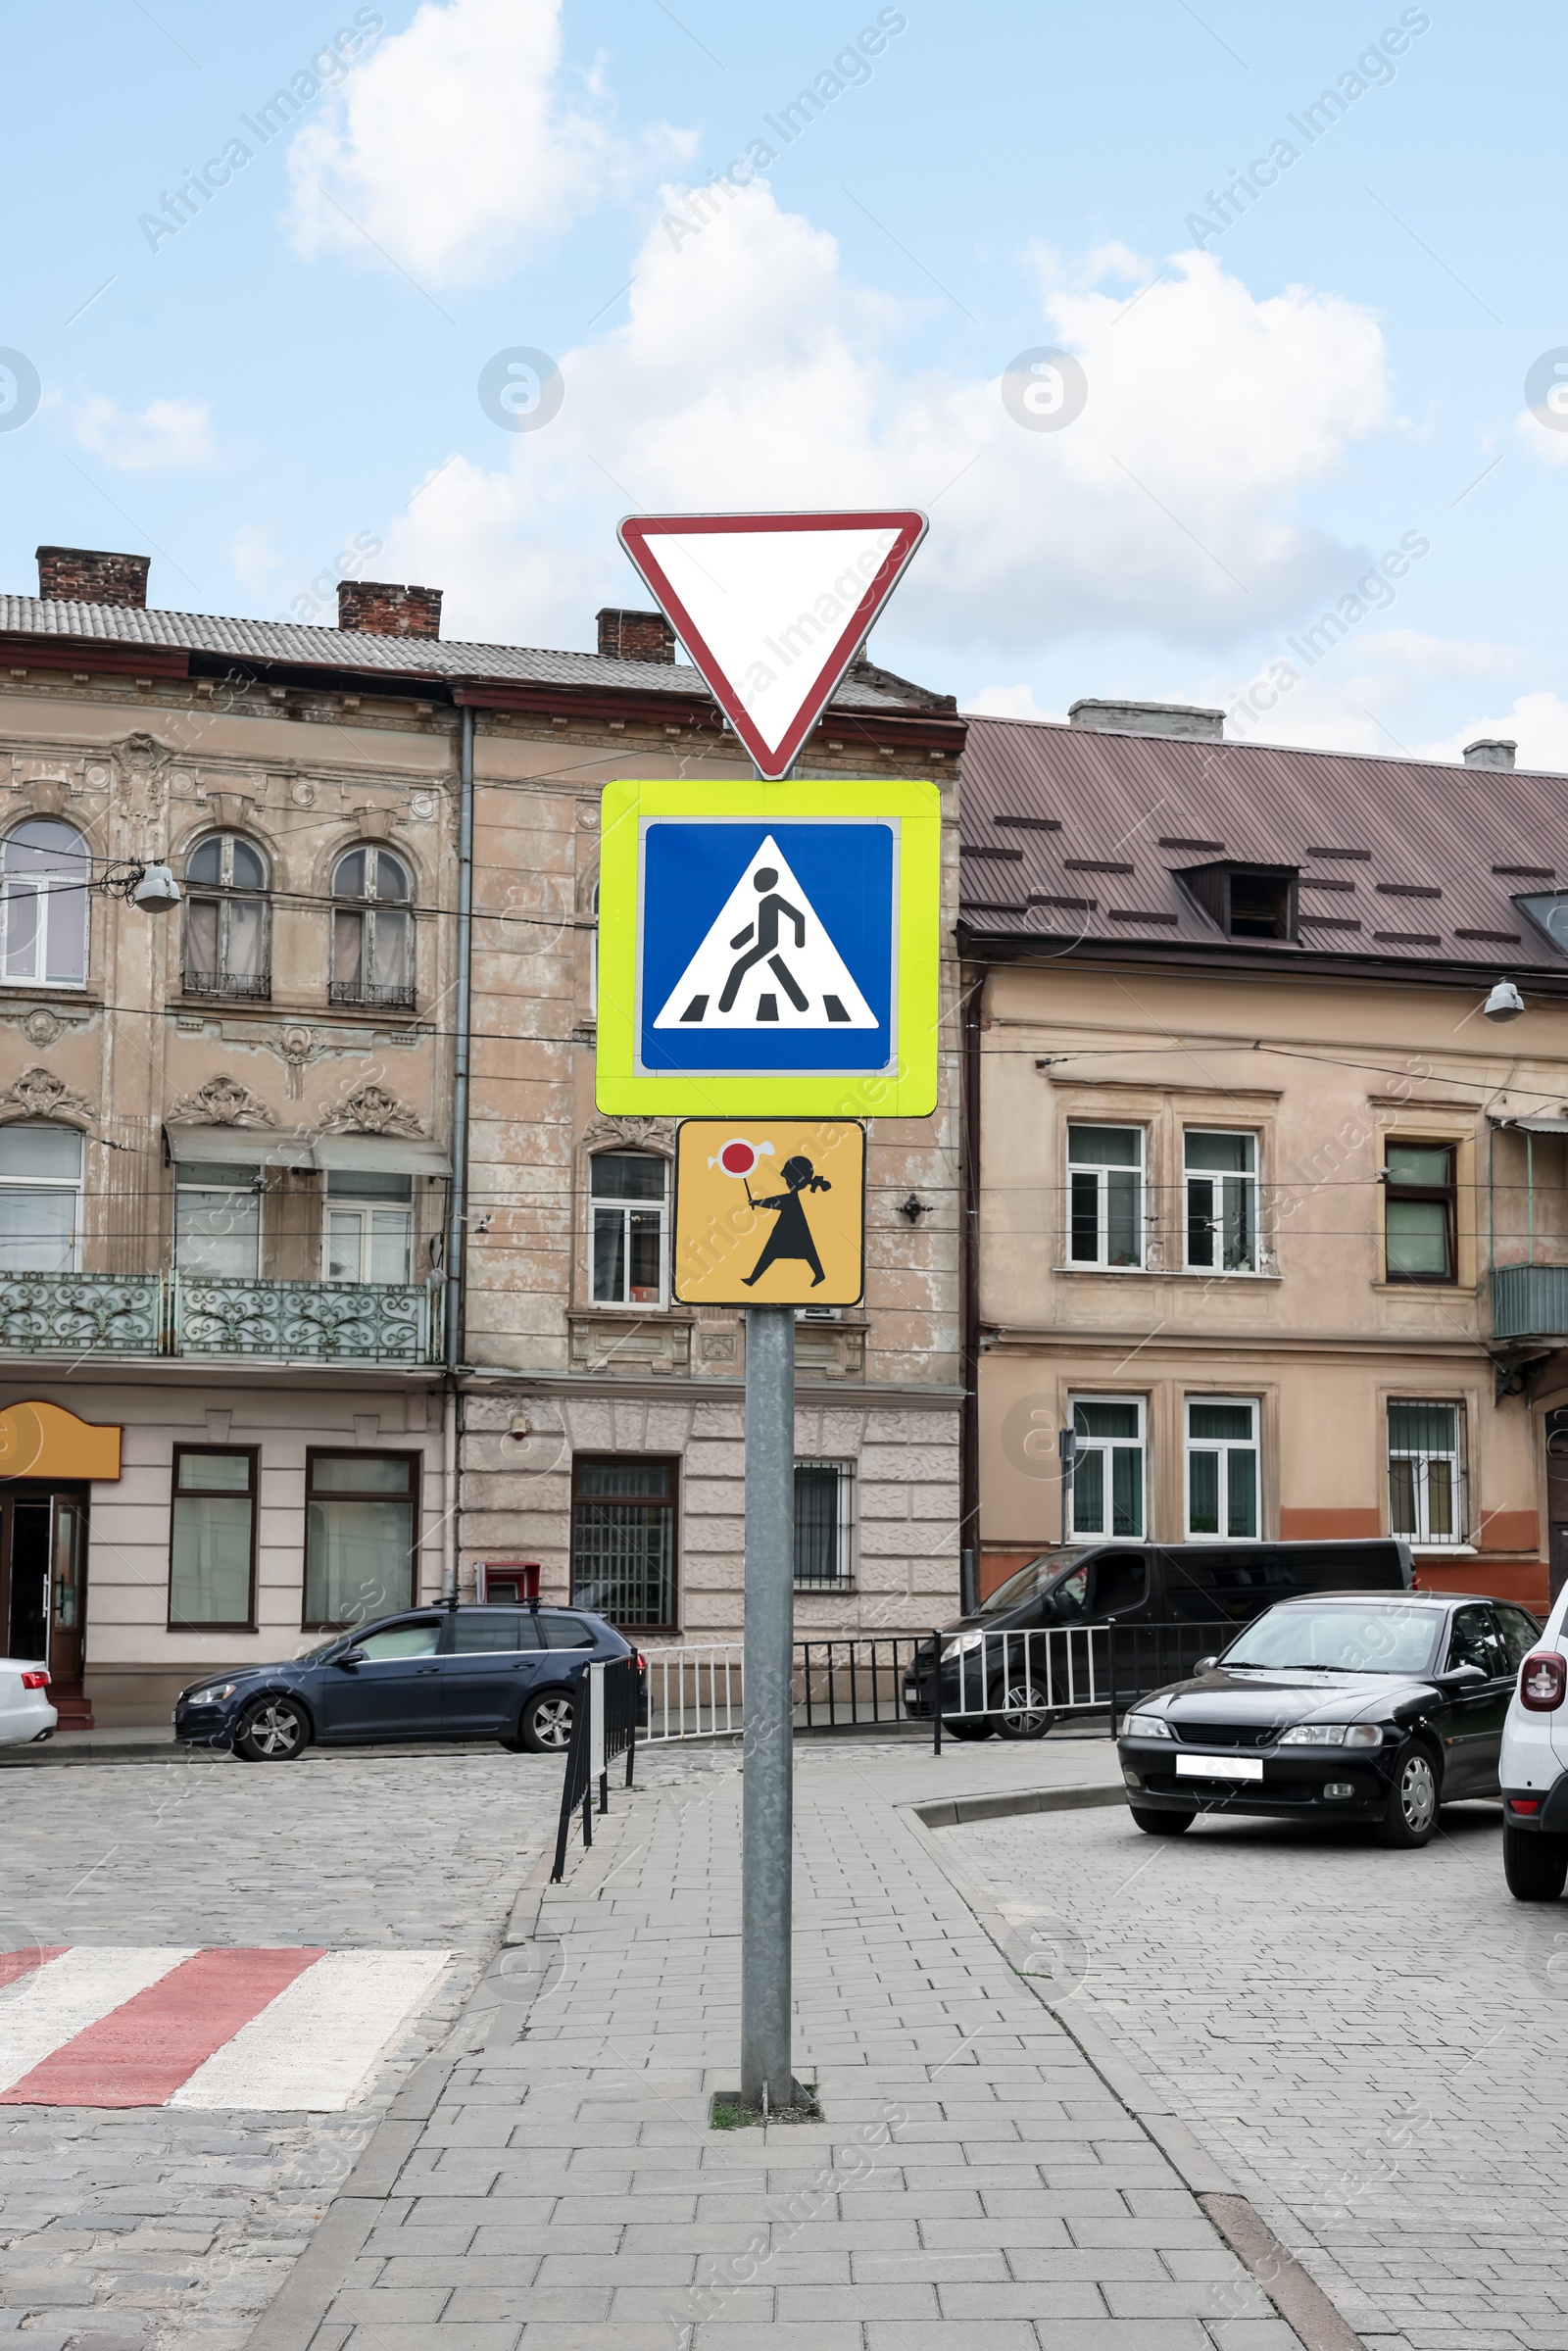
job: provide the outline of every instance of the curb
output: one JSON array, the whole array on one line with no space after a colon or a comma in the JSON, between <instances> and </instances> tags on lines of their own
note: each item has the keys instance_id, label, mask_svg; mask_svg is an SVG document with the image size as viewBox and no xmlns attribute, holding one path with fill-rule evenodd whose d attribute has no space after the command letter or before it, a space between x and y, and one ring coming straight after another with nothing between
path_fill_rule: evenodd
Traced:
<instances>
[{"instance_id":1,"label":"curb","mask_svg":"<svg viewBox=\"0 0 1568 2351\"><path fill-rule=\"evenodd\" d=\"M1297 2335L1304 2351L1367 2351L1363 2337L1350 2327L1325 2291L1281 2241L1174 2111L1167 2096L1149 2083L1095 2022L1056 1999L1030 1969L1031 1953L969 1872L943 1852L934 1829L978 1820L1105 1807L1126 1802L1123 1787L1117 1785L1013 1792L903 1807L912 1831L1010 1967L1077 2047L1113 2095L1159 2149L1208 2220Z\"/></svg>"}]
</instances>

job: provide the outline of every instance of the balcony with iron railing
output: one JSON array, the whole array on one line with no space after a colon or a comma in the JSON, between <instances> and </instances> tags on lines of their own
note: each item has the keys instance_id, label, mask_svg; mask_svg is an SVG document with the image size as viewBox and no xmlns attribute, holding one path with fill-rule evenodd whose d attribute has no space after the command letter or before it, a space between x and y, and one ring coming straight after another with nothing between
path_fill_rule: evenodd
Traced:
<instances>
[{"instance_id":1,"label":"balcony with iron railing","mask_svg":"<svg viewBox=\"0 0 1568 2351\"><path fill-rule=\"evenodd\" d=\"M270 973L250 974L186 969L181 972L181 991L183 995L268 1003L270 999Z\"/></svg>"},{"instance_id":2,"label":"balcony with iron railing","mask_svg":"<svg viewBox=\"0 0 1568 2351\"><path fill-rule=\"evenodd\" d=\"M416 992L412 985L380 985L367 982L335 980L329 983L329 1001L334 1005L392 1010L414 1010L416 1003Z\"/></svg>"},{"instance_id":3,"label":"balcony with iron railing","mask_svg":"<svg viewBox=\"0 0 1568 2351\"><path fill-rule=\"evenodd\" d=\"M175 1273L129 1276L0 1272L0 1351L14 1355L61 1357L178 1357L190 1360L418 1365L434 1361L439 1326L436 1286L245 1279Z\"/></svg>"}]
</instances>

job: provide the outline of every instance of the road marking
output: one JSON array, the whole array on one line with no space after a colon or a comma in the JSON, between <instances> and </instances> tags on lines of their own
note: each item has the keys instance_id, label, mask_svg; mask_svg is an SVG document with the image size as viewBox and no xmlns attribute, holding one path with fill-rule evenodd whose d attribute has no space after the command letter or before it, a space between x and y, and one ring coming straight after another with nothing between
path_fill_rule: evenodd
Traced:
<instances>
[{"instance_id":1,"label":"road marking","mask_svg":"<svg viewBox=\"0 0 1568 2351\"><path fill-rule=\"evenodd\" d=\"M174 2107L336 2110L352 2104L385 2044L425 1999L449 1961L446 1951L338 1951L324 1955L195 2072L167 2101Z\"/></svg>"},{"instance_id":2,"label":"road marking","mask_svg":"<svg viewBox=\"0 0 1568 2351\"><path fill-rule=\"evenodd\" d=\"M49 1960L25 1978L0 2006L0 2102L12 2102L11 2088L63 2046L193 1956L189 1948L73 1948Z\"/></svg>"},{"instance_id":3,"label":"road marking","mask_svg":"<svg viewBox=\"0 0 1568 2351\"><path fill-rule=\"evenodd\" d=\"M387 2044L425 2003L453 1955L447 1950L327 1952L312 1946L268 1948L65 1948L0 1954L0 2104L109 2109L172 2105L210 2110L229 2107L335 2111L355 2103Z\"/></svg>"}]
</instances>

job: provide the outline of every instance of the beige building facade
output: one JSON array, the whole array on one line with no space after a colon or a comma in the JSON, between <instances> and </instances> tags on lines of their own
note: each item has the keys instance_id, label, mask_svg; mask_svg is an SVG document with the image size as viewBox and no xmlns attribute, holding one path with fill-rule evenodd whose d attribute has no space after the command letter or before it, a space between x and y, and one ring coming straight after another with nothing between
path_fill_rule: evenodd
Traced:
<instances>
[{"instance_id":1,"label":"beige building facade","mask_svg":"<svg viewBox=\"0 0 1568 2351\"><path fill-rule=\"evenodd\" d=\"M43 548L38 597L0 596L0 1620L12 1654L48 1653L66 1722L159 1722L178 1689L214 1669L290 1653L332 1629L537 1562L547 1596L586 1598L655 1642L736 1638L741 1624L741 1320L668 1300L669 1124L600 1118L593 1101L598 790L614 775L748 772L657 614L604 613L596 655L451 644L439 638L439 592L344 582L336 631L148 610L145 559ZM800 1322L801 1617L832 1628L923 1626L953 1613L960 1579L957 1026L935 1117L873 1127L868 1294L861 1309ZM959 722L951 703L860 662L828 714L803 772L936 776L952 817L947 941L956 911ZM148 911L127 895L144 866L168 862L182 896L172 912Z\"/></svg>"},{"instance_id":2,"label":"beige building facade","mask_svg":"<svg viewBox=\"0 0 1568 2351\"><path fill-rule=\"evenodd\" d=\"M1059 1539L1209 1546L1229 1541L1397 1536L1411 1543L1419 1581L1541 1605L1568 1563L1568 1495L1557 1457L1568 1442L1568 1238L1564 1225L1568 1077L1568 968L1553 937L1562 781L1478 764L1451 768L1225 745L1217 715L1080 708L1070 727L972 722L965 766L964 899L975 1269L967 1336L977 1388L972 1459L986 1586ZM1500 978L1516 982L1524 1009L1501 1024L1483 1009ZM1069 1430L1077 1459L1064 1478L1057 1442Z\"/></svg>"}]
</instances>

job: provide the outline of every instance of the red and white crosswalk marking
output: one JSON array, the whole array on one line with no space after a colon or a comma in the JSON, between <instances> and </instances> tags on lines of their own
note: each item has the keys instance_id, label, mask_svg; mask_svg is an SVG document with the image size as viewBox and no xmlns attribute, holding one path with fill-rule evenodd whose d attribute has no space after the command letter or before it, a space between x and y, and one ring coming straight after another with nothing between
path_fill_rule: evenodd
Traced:
<instances>
[{"instance_id":1,"label":"red and white crosswalk marking","mask_svg":"<svg viewBox=\"0 0 1568 2351\"><path fill-rule=\"evenodd\" d=\"M452 1956L448 1951L328 1951L318 1948L75 1947L0 1954L0 2104L118 2108L151 2106L333 2111L354 2103L388 2042L425 2002Z\"/></svg>"}]
</instances>

